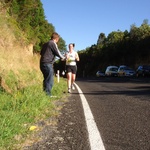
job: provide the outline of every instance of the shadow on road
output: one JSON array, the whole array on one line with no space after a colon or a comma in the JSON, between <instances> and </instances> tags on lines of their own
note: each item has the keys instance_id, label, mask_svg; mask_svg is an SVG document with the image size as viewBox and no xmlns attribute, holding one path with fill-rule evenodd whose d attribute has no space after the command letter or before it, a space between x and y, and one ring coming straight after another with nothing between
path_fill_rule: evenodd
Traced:
<instances>
[{"instance_id":1,"label":"shadow on road","mask_svg":"<svg viewBox=\"0 0 150 150\"><path fill-rule=\"evenodd\" d=\"M108 87L107 88L106 92L104 89L96 90L91 89L91 91L89 92L84 91L84 95L118 95L135 96L140 96L142 101L142 96L147 97L150 97L150 78L133 78L125 77L127 78L119 77L107 77L103 78L94 78L82 79L78 79L78 81L83 82L90 82L94 83L101 82L104 86ZM148 98L145 99L149 101L150 101ZM124 87L124 84L126 84L126 87ZM75 94L80 94L78 93L72 93ZM132 83L133 83L131 87L130 85ZM106 85L109 84L108 86ZM129 82L130 84L128 84ZM110 90L109 88L110 86ZM113 83L115 84L112 84Z\"/></svg>"}]
</instances>

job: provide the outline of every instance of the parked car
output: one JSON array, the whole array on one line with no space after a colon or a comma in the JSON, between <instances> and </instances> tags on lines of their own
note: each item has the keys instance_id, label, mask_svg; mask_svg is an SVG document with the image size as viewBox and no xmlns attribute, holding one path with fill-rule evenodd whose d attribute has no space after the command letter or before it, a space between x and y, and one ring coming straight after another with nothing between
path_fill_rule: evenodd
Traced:
<instances>
[{"instance_id":1,"label":"parked car","mask_svg":"<svg viewBox=\"0 0 150 150\"><path fill-rule=\"evenodd\" d=\"M136 72L131 68L127 66L123 65L121 65L120 67L119 65L118 72L118 76L135 76L136 74Z\"/></svg>"},{"instance_id":2,"label":"parked car","mask_svg":"<svg viewBox=\"0 0 150 150\"><path fill-rule=\"evenodd\" d=\"M109 66L106 68L105 75L108 76L118 76L118 72L116 71L118 71L118 67L116 66Z\"/></svg>"},{"instance_id":3,"label":"parked car","mask_svg":"<svg viewBox=\"0 0 150 150\"><path fill-rule=\"evenodd\" d=\"M106 76L104 75L106 74L101 71L97 71L96 74L97 77L101 77Z\"/></svg>"},{"instance_id":4,"label":"parked car","mask_svg":"<svg viewBox=\"0 0 150 150\"><path fill-rule=\"evenodd\" d=\"M150 65L141 65L137 68L136 73L137 78L138 77L141 76L145 77L146 76L150 76Z\"/></svg>"}]
</instances>

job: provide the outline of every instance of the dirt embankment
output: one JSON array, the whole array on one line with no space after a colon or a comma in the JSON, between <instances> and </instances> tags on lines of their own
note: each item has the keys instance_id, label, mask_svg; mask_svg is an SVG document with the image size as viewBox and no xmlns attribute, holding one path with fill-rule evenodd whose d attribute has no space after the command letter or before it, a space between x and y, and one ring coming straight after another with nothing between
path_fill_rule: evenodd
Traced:
<instances>
[{"instance_id":1,"label":"dirt embankment","mask_svg":"<svg viewBox=\"0 0 150 150\"><path fill-rule=\"evenodd\" d=\"M1 2L0 3L0 30L0 65L0 88L4 89L8 92L12 92L11 91L6 83L6 78L8 78L10 71L14 73L21 81L24 80L22 75L28 72L32 72L33 71L39 73L39 55L35 54L33 54L33 44L29 44L32 43L28 41L24 35L24 34L19 28L16 23L14 18L10 17L7 12L7 10Z\"/></svg>"},{"instance_id":2,"label":"dirt embankment","mask_svg":"<svg viewBox=\"0 0 150 150\"><path fill-rule=\"evenodd\" d=\"M33 54L32 47L34 46L30 45L25 47L17 46L19 45L4 46L0 45L0 80L0 87L10 93L11 93L11 88L10 90L5 81L5 80L10 71L14 71L12 72L17 75L20 79L21 81L22 76L22 72L32 72L33 70L39 73L39 57L37 54Z\"/></svg>"},{"instance_id":3,"label":"dirt embankment","mask_svg":"<svg viewBox=\"0 0 150 150\"><path fill-rule=\"evenodd\" d=\"M2 21L0 24L0 26L2 30L0 30L0 70L0 87L10 93L11 91L7 85L5 81L5 80L11 70L13 73L20 77L20 81L21 79L21 77L20 72L27 71L25 72L35 70L38 74L39 70L39 55L35 54L33 54L33 45L31 44L23 44L22 40L17 40L14 35L14 31L11 30L8 25L5 24L5 20L2 25Z\"/></svg>"}]
</instances>

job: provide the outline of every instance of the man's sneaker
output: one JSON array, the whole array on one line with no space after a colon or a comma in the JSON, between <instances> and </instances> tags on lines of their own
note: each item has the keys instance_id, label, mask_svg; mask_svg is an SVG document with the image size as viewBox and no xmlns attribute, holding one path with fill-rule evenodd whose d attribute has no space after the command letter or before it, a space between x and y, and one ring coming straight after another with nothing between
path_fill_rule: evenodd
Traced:
<instances>
[{"instance_id":1,"label":"man's sneaker","mask_svg":"<svg viewBox=\"0 0 150 150\"><path fill-rule=\"evenodd\" d=\"M72 90L76 90L75 89L74 85L71 86Z\"/></svg>"},{"instance_id":2,"label":"man's sneaker","mask_svg":"<svg viewBox=\"0 0 150 150\"><path fill-rule=\"evenodd\" d=\"M71 93L71 89L69 87L68 92L69 93Z\"/></svg>"},{"instance_id":3,"label":"man's sneaker","mask_svg":"<svg viewBox=\"0 0 150 150\"><path fill-rule=\"evenodd\" d=\"M52 96L52 95L49 97L53 98L57 98L57 96Z\"/></svg>"}]
</instances>

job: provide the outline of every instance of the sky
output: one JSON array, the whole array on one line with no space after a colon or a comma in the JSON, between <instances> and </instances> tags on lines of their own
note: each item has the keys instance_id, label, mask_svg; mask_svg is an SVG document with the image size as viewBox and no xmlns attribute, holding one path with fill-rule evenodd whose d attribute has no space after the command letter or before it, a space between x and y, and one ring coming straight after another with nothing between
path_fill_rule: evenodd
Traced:
<instances>
[{"instance_id":1,"label":"sky","mask_svg":"<svg viewBox=\"0 0 150 150\"><path fill-rule=\"evenodd\" d=\"M46 18L50 24L51 22L55 28L55 30L63 39L66 43L68 50L68 43L75 43L75 50L78 51L83 50L93 45L93 44L97 44L98 36L99 38L100 33L105 33L106 37L112 32L120 30L124 32L126 30L130 31L131 25L136 25L136 27L140 27L144 20L147 19L150 25L150 0L52 0L41 0Z\"/></svg>"}]
</instances>

